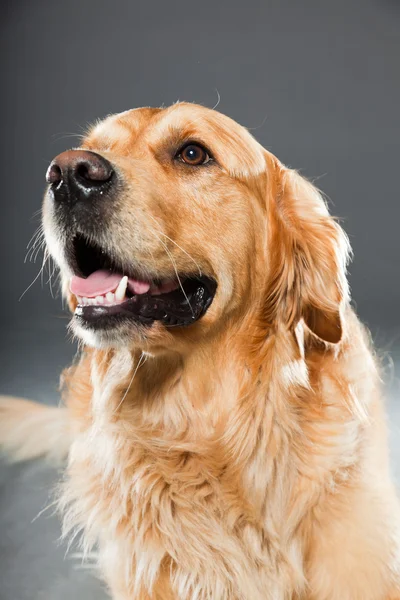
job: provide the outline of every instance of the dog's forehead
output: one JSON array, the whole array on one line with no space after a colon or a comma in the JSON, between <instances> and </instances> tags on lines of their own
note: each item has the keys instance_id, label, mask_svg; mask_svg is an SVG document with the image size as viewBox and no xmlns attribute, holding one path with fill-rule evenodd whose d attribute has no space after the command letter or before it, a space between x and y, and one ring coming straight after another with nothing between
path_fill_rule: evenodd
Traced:
<instances>
[{"instance_id":1,"label":"dog's forehead","mask_svg":"<svg viewBox=\"0 0 400 600\"><path fill-rule=\"evenodd\" d=\"M100 149L104 149L111 150L117 147L124 147L134 144L140 134L149 124L155 116L164 109L150 108L144 108L132 109L119 113L110 115L103 119L96 122L90 129L85 139L84 147L96 147Z\"/></svg>"},{"instance_id":2,"label":"dog's forehead","mask_svg":"<svg viewBox=\"0 0 400 600\"><path fill-rule=\"evenodd\" d=\"M180 103L164 109L146 108L134 109L110 116L95 125L86 141L86 145L94 145L99 148L111 150L119 148L127 151L134 147L136 143L149 145L153 148L166 143L170 138L190 139L202 142L211 150L218 162L226 168L233 176L244 177L256 175L265 170L265 157L264 150L246 129L228 117L214 110L208 109L201 106L185 103Z\"/></svg>"}]
</instances>

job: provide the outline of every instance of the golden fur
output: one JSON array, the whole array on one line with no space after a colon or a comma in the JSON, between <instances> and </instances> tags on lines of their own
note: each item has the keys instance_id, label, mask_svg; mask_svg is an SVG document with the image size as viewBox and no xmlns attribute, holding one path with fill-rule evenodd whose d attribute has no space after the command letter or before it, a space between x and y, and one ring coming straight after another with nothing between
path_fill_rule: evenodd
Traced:
<instances>
[{"instance_id":1,"label":"golden fur","mask_svg":"<svg viewBox=\"0 0 400 600\"><path fill-rule=\"evenodd\" d=\"M166 109L138 109L107 118L92 129L81 146L106 156L123 174L128 186L105 225L104 246L117 248L124 262L134 261L144 269L167 277L174 263L179 272L193 271L193 265L218 280L218 292L206 315L191 327L171 330L155 324L147 334L97 336L75 329L85 344L79 363L63 373L64 405L57 421L50 409L3 401L0 440L8 451L23 447L18 457L52 453L51 436L42 433L51 422L62 437L57 443L69 460L60 496L66 534L83 529L85 550L98 543L100 569L114 600L400 600L400 509L389 473L385 418L377 366L368 337L349 304L345 271L349 248L345 234L327 210L319 192L296 172L287 169L237 124L221 114L194 105L178 104ZM219 167L191 171L168 161L168 148L185 138L198 139L211 148ZM77 303L68 291L68 273L45 201L44 222L49 249L60 266L64 290L72 309Z\"/></svg>"}]
</instances>

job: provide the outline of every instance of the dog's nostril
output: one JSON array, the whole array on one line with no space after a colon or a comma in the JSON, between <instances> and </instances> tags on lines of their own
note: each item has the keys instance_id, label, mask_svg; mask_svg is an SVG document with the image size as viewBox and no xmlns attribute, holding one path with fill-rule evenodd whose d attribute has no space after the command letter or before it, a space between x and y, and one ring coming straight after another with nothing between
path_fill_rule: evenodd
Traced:
<instances>
[{"instance_id":1,"label":"dog's nostril","mask_svg":"<svg viewBox=\"0 0 400 600\"><path fill-rule=\"evenodd\" d=\"M97 159L91 160L86 160L78 163L75 168L75 176L88 183L99 183L99 184L107 182L111 178L113 171L110 164L103 159L102 160Z\"/></svg>"},{"instance_id":2,"label":"dog's nostril","mask_svg":"<svg viewBox=\"0 0 400 600\"><path fill-rule=\"evenodd\" d=\"M76 170L76 174L80 177L87 180L91 180L89 165L86 163L80 163L82 164L78 164Z\"/></svg>"},{"instance_id":3,"label":"dog's nostril","mask_svg":"<svg viewBox=\"0 0 400 600\"><path fill-rule=\"evenodd\" d=\"M46 181L50 184L59 184L62 180L62 172L60 168L56 163L52 163L48 169L46 175Z\"/></svg>"}]
</instances>

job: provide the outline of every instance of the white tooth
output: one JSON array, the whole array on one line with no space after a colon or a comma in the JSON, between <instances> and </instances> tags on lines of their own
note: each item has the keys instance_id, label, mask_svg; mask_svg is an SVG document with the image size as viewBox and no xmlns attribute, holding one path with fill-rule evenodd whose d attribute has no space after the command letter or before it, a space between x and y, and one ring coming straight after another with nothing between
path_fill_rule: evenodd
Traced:
<instances>
[{"instance_id":1,"label":"white tooth","mask_svg":"<svg viewBox=\"0 0 400 600\"><path fill-rule=\"evenodd\" d=\"M82 298L80 296L76 296L76 297L78 304L82 304Z\"/></svg>"},{"instance_id":2,"label":"white tooth","mask_svg":"<svg viewBox=\"0 0 400 600\"><path fill-rule=\"evenodd\" d=\"M98 304L103 304L104 298L103 296L97 296L95 299L95 303Z\"/></svg>"},{"instance_id":3,"label":"white tooth","mask_svg":"<svg viewBox=\"0 0 400 600\"><path fill-rule=\"evenodd\" d=\"M87 305L87 299L86 297L82 297L81 299L82 305L85 305L83 306Z\"/></svg>"},{"instance_id":4,"label":"white tooth","mask_svg":"<svg viewBox=\"0 0 400 600\"><path fill-rule=\"evenodd\" d=\"M127 276L123 276L115 292L115 300L118 301L122 301L125 297L128 282L128 278Z\"/></svg>"},{"instance_id":5,"label":"white tooth","mask_svg":"<svg viewBox=\"0 0 400 600\"><path fill-rule=\"evenodd\" d=\"M113 293L112 292L108 292L105 297L107 302L109 303L113 303L115 301L115 297Z\"/></svg>"}]
</instances>

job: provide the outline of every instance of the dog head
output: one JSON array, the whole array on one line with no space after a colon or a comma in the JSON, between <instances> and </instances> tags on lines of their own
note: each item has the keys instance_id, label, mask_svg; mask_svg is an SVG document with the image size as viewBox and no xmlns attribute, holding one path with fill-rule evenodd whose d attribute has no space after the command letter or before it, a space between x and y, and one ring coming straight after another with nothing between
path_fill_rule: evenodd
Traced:
<instances>
[{"instance_id":1,"label":"dog head","mask_svg":"<svg viewBox=\"0 0 400 600\"><path fill-rule=\"evenodd\" d=\"M329 215L318 191L295 172L287 169L257 143L247 130L220 113L184 102L165 109L138 109L108 117L93 127L79 148L62 153L52 161L47 173L48 188L44 200L43 219L48 248L61 270L63 289L73 313L72 324L74 331L84 342L96 347L130 345L151 351L157 348L177 348L216 332L228 322L241 321L250 313L269 329L281 325L293 329L301 318L315 335L328 342L337 343L342 335L341 308L347 297L345 267L348 250L345 234Z\"/></svg>"}]
</instances>

